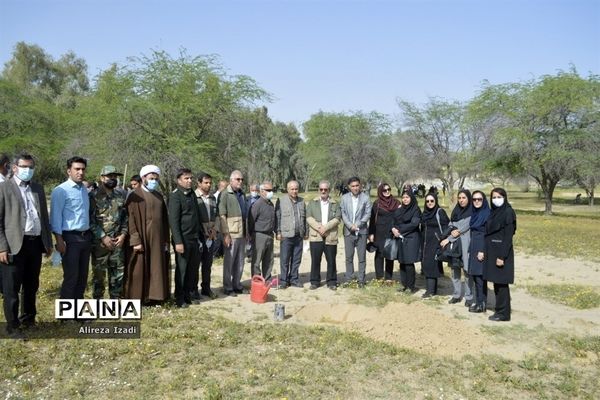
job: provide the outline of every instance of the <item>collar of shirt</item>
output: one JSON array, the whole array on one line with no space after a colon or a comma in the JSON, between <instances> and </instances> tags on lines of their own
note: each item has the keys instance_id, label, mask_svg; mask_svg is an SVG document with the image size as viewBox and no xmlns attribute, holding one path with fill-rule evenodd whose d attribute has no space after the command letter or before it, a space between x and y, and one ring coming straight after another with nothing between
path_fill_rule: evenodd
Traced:
<instances>
[{"instance_id":1,"label":"collar of shirt","mask_svg":"<svg viewBox=\"0 0 600 400\"><path fill-rule=\"evenodd\" d=\"M16 176L14 176L14 179L18 186L29 186L29 183L31 182L25 182L20 179Z\"/></svg>"},{"instance_id":2,"label":"collar of shirt","mask_svg":"<svg viewBox=\"0 0 600 400\"><path fill-rule=\"evenodd\" d=\"M83 187L83 184L82 183L78 183L74 182L71 178L68 178L67 182L69 182L72 187L81 187L79 188Z\"/></svg>"},{"instance_id":3,"label":"collar of shirt","mask_svg":"<svg viewBox=\"0 0 600 400\"><path fill-rule=\"evenodd\" d=\"M328 196L327 200L323 201L321 198L320 201L321 205L328 205L329 203L329 198Z\"/></svg>"}]
</instances>

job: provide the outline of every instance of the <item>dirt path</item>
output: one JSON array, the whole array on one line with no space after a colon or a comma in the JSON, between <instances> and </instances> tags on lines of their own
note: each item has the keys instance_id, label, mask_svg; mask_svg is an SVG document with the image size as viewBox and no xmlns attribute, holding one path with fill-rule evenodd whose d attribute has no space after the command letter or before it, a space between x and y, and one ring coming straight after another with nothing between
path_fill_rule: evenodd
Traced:
<instances>
[{"instance_id":1,"label":"dirt path","mask_svg":"<svg viewBox=\"0 0 600 400\"><path fill-rule=\"evenodd\" d=\"M421 300L422 289L413 295L415 301L393 301L382 307L378 307L356 304L356 296L361 289L343 288L333 291L323 286L316 290L309 290L310 253L304 252L301 267L301 280L305 287L270 291L269 301L263 305L250 302L249 294L236 297L220 297L216 300L203 302L201 306L213 308L226 317L240 322L261 321L273 321L274 303L282 303L285 307L285 324L328 325L358 332L373 339L425 353L459 357L466 354L493 353L517 360L540 345L528 340L508 343L499 342L494 336L486 333L484 328L501 326L521 330L544 328L549 331L564 332L577 335L591 335L600 333L600 313L598 309L577 310L528 295L526 285L557 283L575 283L600 287L600 264L535 256L516 255L516 284L511 287L513 313L511 323L492 323L486 318L492 313L480 314L469 313L462 303L451 305L446 302L453 289L448 270L439 283L440 298L433 300ZM338 281L343 281L344 261L343 243L339 244L337 254ZM214 286L218 291L221 280L221 268L218 260L213 270ZM367 253L367 269L368 279L374 278L373 254ZM250 287L249 264L245 263L245 286ZM424 279L418 275L417 287L424 288ZM490 301L493 305L493 289L490 283ZM275 258L275 270L278 271L279 257ZM325 261L323 260L321 273L324 278ZM394 279L399 280L397 263ZM375 287L368 287L366 291L382 290Z\"/></svg>"}]
</instances>

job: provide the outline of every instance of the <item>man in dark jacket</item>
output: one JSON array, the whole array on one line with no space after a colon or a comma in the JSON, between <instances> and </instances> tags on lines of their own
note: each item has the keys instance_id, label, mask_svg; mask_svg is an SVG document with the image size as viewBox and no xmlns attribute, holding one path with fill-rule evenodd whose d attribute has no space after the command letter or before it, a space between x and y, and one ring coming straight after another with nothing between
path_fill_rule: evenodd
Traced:
<instances>
[{"instance_id":1,"label":"man in dark jacket","mask_svg":"<svg viewBox=\"0 0 600 400\"><path fill-rule=\"evenodd\" d=\"M276 227L276 222L275 209L271 199L273 195L273 186L271 182L265 181L260 186L260 193L261 197L255 202L250 210L248 221L249 233L255 246L252 255L252 275L262 275L265 280L270 280L273 266L273 258L274 242L273 238Z\"/></svg>"},{"instance_id":2,"label":"man in dark jacket","mask_svg":"<svg viewBox=\"0 0 600 400\"><path fill-rule=\"evenodd\" d=\"M195 294L198 289L193 287L199 271L201 257L200 248L201 239L203 239L198 206L195 195L192 189L192 174L190 169L182 168L177 171L177 187L170 196L168 205L169 223L172 233L172 238L176 259L175 282L175 296L177 308L185 308L192 304L199 304L199 300Z\"/></svg>"}]
</instances>

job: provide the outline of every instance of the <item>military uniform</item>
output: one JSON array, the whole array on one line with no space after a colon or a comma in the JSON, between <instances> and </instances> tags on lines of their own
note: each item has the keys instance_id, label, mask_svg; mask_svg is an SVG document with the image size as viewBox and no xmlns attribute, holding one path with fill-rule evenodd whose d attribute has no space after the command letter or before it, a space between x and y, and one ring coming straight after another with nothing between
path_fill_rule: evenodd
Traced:
<instances>
[{"instance_id":1,"label":"military uniform","mask_svg":"<svg viewBox=\"0 0 600 400\"><path fill-rule=\"evenodd\" d=\"M91 199L91 208L92 212L91 229L94 234L92 252L93 286L93 297L98 299L104 296L106 276L108 272L108 284L110 298L118 298L122 297L124 267L124 250L123 246L110 250L102 244L102 238L106 236L114 239L123 234L128 235L128 217L125 205L126 193L122 189L114 188L110 194L102 185ZM101 175L116 174L116 169L111 166L104 166Z\"/></svg>"}]
</instances>

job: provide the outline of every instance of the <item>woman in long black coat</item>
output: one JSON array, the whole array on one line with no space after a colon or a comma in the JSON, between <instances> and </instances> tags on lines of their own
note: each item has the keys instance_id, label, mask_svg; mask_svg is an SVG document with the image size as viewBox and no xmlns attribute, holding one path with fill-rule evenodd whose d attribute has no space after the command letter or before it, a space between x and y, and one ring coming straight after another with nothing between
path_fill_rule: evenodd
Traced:
<instances>
[{"instance_id":1,"label":"woman in long black coat","mask_svg":"<svg viewBox=\"0 0 600 400\"><path fill-rule=\"evenodd\" d=\"M383 255L383 250L386 238L392 237L391 231L393 224L395 211L400 207L400 203L392 194L390 185L386 183L382 183L377 189L378 193L378 199L374 201L371 211L371 217L369 227L369 241L375 243L376 249L374 262L375 264L375 273L376 279L380 279L384 278L384 261L385 263L385 280L393 280L393 268L394 260L385 259Z\"/></svg>"},{"instance_id":2,"label":"woman in long black coat","mask_svg":"<svg viewBox=\"0 0 600 400\"><path fill-rule=\"evenodd\" d=\"M435 260L436 253L440 246L441 235L446 229L449 223L449 219L444 209L439 207L437 196L430 193L425 198L425 203L421 220L422 253L421 266L423 272L426 278L426 291L421 298L428 298L437 294L437 283L442 271L442 262Z\"/></svg>"},{"instance_id":3,"label":"woman in long black coat","mask_svg":"<svg viewBox=\"0 0 600 400\"><path fill-rule=\"evenodd\" d=\"M486 222L490 214L490 209L485 194L477 189L472 194L472 201L473 207L470 222L470 234L471 236L469 248L469 271L474 281L475 292L473 304L469 308L470 312L480 313L486 311L487 283L483 278L483 274L485 262L485 228Z\"/></svg>"},{"instance_id":4,"label":"woman in long black coat","mask_svg":"<svg viewBox=\"0 0 600 400\"><path fill-rule=\"evenodd\" d=\"M402 286L399 291L409 290L413 293L417 291L415 284L415 267L414 263L420 261L421 257L420 247L421 247L420 231L421 211L418 206L415 196L409 190L402 193L401 202L401 207L396 210L394 217L394 225L392 229L393 235L400 240L399 246L398 259L400 263L400 278Z\"/></svg>"},{"instance_id":5,"label":"woman in long black coat","mask_svg":"<svg viewBox=\"0 0 600 400\"><path fill-rule=\"evenodd\" d=\"M495 313L488 318L493 321L511 321L511 305L509 285L514 283L514 263L513 236L516 231L516 214L508 202L507 193L503 188L496 188L491 191L492 210L485 227L485 240L486 248L485 257L486 261L483 275L484 279L493 282L496 301Z\"/></svg>"}]
</instances>

